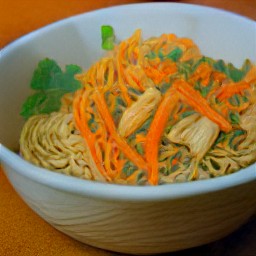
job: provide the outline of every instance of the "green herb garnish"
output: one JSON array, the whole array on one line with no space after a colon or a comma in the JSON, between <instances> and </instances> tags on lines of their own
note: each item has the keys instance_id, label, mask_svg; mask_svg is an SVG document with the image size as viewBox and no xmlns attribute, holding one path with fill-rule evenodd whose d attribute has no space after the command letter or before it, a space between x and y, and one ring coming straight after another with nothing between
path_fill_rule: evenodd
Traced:
<instances>
[{"instance_id":1,"label":"green herb garnish","mask_svg":"<svg viewBox=\"0 0 256 256\"><path fill-rule=\"evenodd\" d=\"M227 138L227 134L221 131L219 134L219 135L214 144L212 148L213 148L218 144L224 142Z\"/></svg>"},{"instance_id":2,"label":"green herb garnish","mask_svg":"<svg viewBox=\"0 0 256 256\"><path fill-rule=\"evenodd\" d=\"M229 140L229 147L235 150L237 150L237 148L242 138L241 137L239 141L239 137L247 133L243 130L235 130L232 134L232 135Z\"/></svg>"},{"instance_id":3,"label":"green herb garnish","mask_svg":"<svg viewBox=\"0 0 256 256\"><path fill-rule=\"evenodd\" d=\"M186 111L181 114L181 117L182 119L187 117L195 113L197 113L193 110L189 111Z\"/></svg>"},{"instance_id":4,"label":"green herb garnish","mask_svg":"<svg viewBox=\"0 0 256 256\"><path fill-rule=\"evenodd\" d=\"M34 71L30 86L35 92L33 95L29 96L23 104L20 114L26 119L34 115L41 114L48 114L55 111L59 110L61 106L61 99L64 94L72 92L78 90L81 86L80 82L74 78L75 74L81 73L82 69L76 65L67 65L65 71L63 72L57 63L53 60L47 58L40 61L35 71Z\"/></svg>"},{"instance_id":5,"label":"green herb garnish","mask_svg":"<svg viewBox=\"0 0 256 256\"><path fill-rule=\"evenodd\" d=\"M179 74L183 75L186 81L188 79L191 74L192 70L191 68L191 64L187 62L177 62L177 65Z\"/></svg>"},{"instance_id":6,"label":"green herb garnish","mask_svg":"<svg viewBox=\"0 0 256 256\"><path fill-rule=\"evenodd\" d=\"M177 47L169 53L166 57L169 59L170 59L175 62L179 60L183 53L183 51L178 47Z\"/></svg>"},{"instance_id":7,"label":"green herb garnish","mask_svg":"<svg viewBox=\"0 0 256 256\"><path fill-rule=\"evenodd\" d=\"M239 124L240 122L240 118L239 114L235 112L236 113L230 112L229 117L232 124Z\"/></svg>"},{"instance_id":8,"label":"green herb garnish","mask_svg":"<svg viewBox=\"0 0 256 256\"><path fill-rule=\"evenodd\" d=\"M251 62L248 60L246 60L240 69L236 68L232 63L224 64L226 63L222 60L217 60L213 65L213 66L215 69L216 70L224 73L231 79L235 82L237 82L241 81L250 69L251 67Z\"/></svg>"},{"instance_id":9,"label":"green herb garnish","mask_svg":"<svg viewBox=\"0 0 256 256\"><path fill-rule=\"evenodd\" d=\"M136 169L137 171L137 168L132 162L128 161L124 164L124 166L122 170L123 173L128 177L133 174Z\"/></svg>"},{"instance_id":10,"label":"green herb garnish","mask_svg":"<svg viewBox=\"0 0 256 256\"><path fill-rule=\"evenodd\" d=\"M102 47L102 49L107 50L113 50L115 43L115 36L113 27L109 25L103 25L101 28Z\"/></svg>"}]
</instances>

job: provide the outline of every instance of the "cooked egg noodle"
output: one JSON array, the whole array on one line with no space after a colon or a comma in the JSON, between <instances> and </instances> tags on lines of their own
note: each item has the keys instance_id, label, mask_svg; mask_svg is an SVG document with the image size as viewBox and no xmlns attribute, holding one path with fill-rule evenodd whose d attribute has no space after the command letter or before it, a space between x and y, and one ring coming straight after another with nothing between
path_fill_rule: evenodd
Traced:
<instances>
[{"instance_id":1,"label":"cooked egg noodle","mask_svg":"<svg viewBox=\"0 0 256 256\"><path fill-rule=\"evenodd\" d=\"M202 56L197 46L190 39L177 37L173 34L165 34L142 41L141 31L137 30L131 37L115 46L114 50L95 64L86 72L76 76L83 83L83 89L77 92L73 99L73 106L71 107L70 98L63 99L62 112L73 112L75 124L80 136L84 137L87 154L87 167L92 175L85 174L85 178L124 184L141 185L146 184L160 184L202 179L224 175L234 172L255 162L256 156L256 112L256 68L247 59L240 71L231 65ZM173 94L173 100L177 97L177 103L172 108L166 121L161 124L165 126L159 135L160 139L156 146L157 154L153 160L157 161L158 177L153 183L151 179L152 167L147 157L150 147L145 146L149 139L148 134L153 127L157 112L170 90ZM49 139L45 145L40 145L40 151L32 150L37 157L29 156L30 147L26 146L20 147L23 157L39 165L55 170L55 165L43 164L46 160L44 150L54 142ZM207 102L207 108L224 120L231 127L225 131L221 131L221 125L213 118L207 115L203 107L203 102ZM28 137L27 132L34 123L32 118L23 128L22 141L26 139L35 143L35 135ZM189 86L192 94L199 95L193 104L182 93L182 86ZM61 135L56 135L55 144ZM79 176L74 171L70 175ZM43 131L47 133L49 127ZM60 153L58 158L64 157Z\"/></svg>"}]
</instances>

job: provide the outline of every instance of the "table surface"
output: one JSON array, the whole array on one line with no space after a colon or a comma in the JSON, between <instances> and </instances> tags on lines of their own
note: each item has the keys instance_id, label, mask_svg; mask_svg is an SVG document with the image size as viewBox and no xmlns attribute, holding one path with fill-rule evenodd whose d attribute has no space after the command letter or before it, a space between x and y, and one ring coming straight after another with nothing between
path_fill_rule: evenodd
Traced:
<instances>
[{"instance_id":1,"label":"table surface","mask_svg":"<svg viewBox=\"0 0 256 256\"><path fill-rule=\"evenodd\" d=\"M74 255L79 256L81 255L108 256L121 255L95 248L80 243L70 238L56 230L35 214L19 197L13 189L0 168L0 255L5 256L12 256L27 255L25 256L45 255L49 256L54 255ZM43 26L61 19L77 14L104 7L122 4L142 2L146 3L150 1L122 0L110 0L106 1L102 0L93 1L79 0L46 0L42 1L28 0L0 0L0 49L14 40L25 34ZM248 223L232 234L222 240L203 246L175 253L167 254L173 256L256 256L256 217L253 217ZM186 1L168 1L171 2L178 2L194 4L198 4L220 8L237 13L250 18L256 20L256 0L188 0Z\"/></svg>"}]
</instances>

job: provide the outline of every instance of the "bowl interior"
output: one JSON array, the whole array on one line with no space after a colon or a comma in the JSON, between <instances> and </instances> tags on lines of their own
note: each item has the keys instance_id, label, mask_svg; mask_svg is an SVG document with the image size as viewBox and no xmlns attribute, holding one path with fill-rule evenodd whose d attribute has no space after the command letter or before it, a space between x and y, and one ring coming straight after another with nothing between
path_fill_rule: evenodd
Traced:
<instances>
[{"instance_id":1,"label":"bowl interior","mask_svg":"<svg viewBox=\"0 0 256 256\"><path fill-rule=\"evenodd\" d=\"M130 36L138 28L142 29L144 38L161 35L163 33L174 33L179 36L190 37L197 43L204 54L217 59L222 58L237 65L241 65L244 59L249 58L254 62L256 58L255 29L255 22L237 15L214 9L192 5L178 4L159 4L139 4L114 7L88 13L64 20L58 22L27 35L1 50L0 67L0 83L1 87L0 102L0 142L11 148L17 148L19 135L23 121L19 114L22 103L29 93L29 83L33 71L39 60L48 57L55 59L62 65L69 64L77 64L86 69L102 55L100 27L105 24L113 25L118 41Z\"/></svg>"},{"instance_id":2,"label":"bowl interior","mask_svg":"<svg viewBox=\"0 0 256 256\"><path fill-rule=\"evenodd\" d=\"M18 149L19 135L24 122L19 113L23 102L30 93L29 84L33 71L39 60L47 57L55 59L62 66L69 64L78 64L85 70L102 55L100 27L106 24L113 26L118 40L126 39L138 28L142 29L144 38L161 35L163 33L174 33L178 36L192 38L199 46L203 54L218 59L223 59L237 66L241 65L246 58L256 61L255 22L246 18L230 13L219 10L193 5L169 3L151 3L120 6L94 11L66 19L53 24L31 33L19 39L0 51L0 84L1 88L0 101L0 143L13 150Z\"/></svg>"}]
</instances>

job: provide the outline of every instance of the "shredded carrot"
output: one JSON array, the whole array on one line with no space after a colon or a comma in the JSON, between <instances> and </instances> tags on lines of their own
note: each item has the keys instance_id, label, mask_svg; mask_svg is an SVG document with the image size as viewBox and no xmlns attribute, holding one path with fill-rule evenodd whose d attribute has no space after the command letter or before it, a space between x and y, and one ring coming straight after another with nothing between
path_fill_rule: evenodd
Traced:
<instances>
[{"instance_id":1,"label":"shredded carrot","mask_svg":"<svg viewBox=\"0 0 256 256\"><path fill-rule=\"evenodd\" d=\"M110 113L113 113L116 107L116 99L115 98L116 96L112 94L111 94L108 96L110 104L109 109Z\"/></svg>"},{"instance_id":2,"label":"shredded carrot","mask_svg":"<svg viewBox=\"0 0 256 256\"><path fill-rule=\"evenodd\" d=\"M217 97L220 101L221 101L230 97L234 95L235 94L240 94L245 90L250 88L250 84L246 83L248 82L241 81L243 82L233 83L227 84L222 86L218 92Z\"/></svg>"},{"instance_id":3,"label":"shredded carrot","mask_svg":"<svg viewBox=\"0 0 256 256\"><path fill-rule=\"evenodd\" d=\"M201 63L197 68L191 78L190 78L192 81L201 80L201 84L204 86L207 86L209 83L212 72L213 71L211 66L207 63Z\"/></svg>"},{"instance_id":4,"label":"shredded carrot","mask_svg":"<svg viewBox=\"0 0 256 256\"><path fill-rule=\"evenodd\" d=\"M109 138L106 144L105 152L104 157L104 165L108 175L113 179L114 178L116 174L114 169L112 168L115 166L112 166L112 140L113 139Z\"/></svg>"},{"instance_id":5,"label":"shredded carrot","mask_svg":"<svg viewBox=\"0 0 256 256\"><path fill-rule=\"evenodd\" d=\"M144 66L144 70L147 76L153 80L155 84L159 84L166 76L166 73L158 69L158 67L149 66L149 65L145 67Z\"/></svg>"},{"instance_id":6,"label":"shredded carrot","mask_svg":"<svg viewBox=\"0 0 256 256\"><path fill-rule=\"evenodd\" d=\"M136 134L136 142L139 143L144 143L146 141L146 137L145 136L140 134Z\"/></svg>"},{"instance_id":7,"label":"shredded carrot","mask_svg":"<svg viewBox=\"0 0 256 256\"><path fill-rule=\"evenodd\" d=\"M96 84L96 79L95 81L96 73L96 69L97 71L96 64L94 64L90 69L87 74L84 78L84 84L88 84L87 85L89 84L91 86Z\"/></svg>"},{"instance_id":8,"label":"shredded carrot","mask_svg":"<svg viewBox=\"0 0 256 256\"><path fill-rule=\"evenodd\" d=\"M130 146L123 137L121 137L118 133L111 115L109 112L108 108L103 95L97 90L96 90L93 96L98 111L104 121L106 128L111 135L115 141L120 150L125 154L127 158L134 162L139 168L144 170L148 170L148 166L144 159L133 149Z\"/></svg>"},{"instance_id":9,"label":"shredded carrot","mask_svg":"<svg viewBox=\"0 0 256 256\"><path fill-rule=\"evenodd\" d=\"M227 78L226 74L223 73L218 71L214 71L213 70L212 75L214 81L219 83L226 79Z\"/></svg>"},{"instance_id":10,"label":"shredded carrot","mask_svg":"<svg viewBox=\"0 0 256 256\"><path fill-rule=\"evenodd\" d=\"M172 42L173 41L177 39L177 36L175 34L171 33L172 34L167 34L168 41Z\"/></svg>"},{"instance_id":11,"label":"shredded carrot","mask_svg":"<svg viewBox=\"0 0 256 256\"><path fill-rule=\"evenodd\" d=\"M188 104L192 107L197 111L208 118L219 126L221 130L225 132L229 132L232 128L231 124L222 116L217 112L211 108L211 107L205 98L203 98L199 92L195 90L192 86L185 81L183 80L178 80L174 82L173 87L184 97Z\"/></svg>"},{"instance_id":12,"label":"shredded carrot","mask_svg":"<svg viewBox=\"0 0 256 256\"><path fill-rule=\"evenodd\" d=\"M78 129L80 130L81 134L85 140L86 141L91 153L93 159L98 169L106 180L110 181L111 179L107 174L102 164L102 161L100 160L96 151L95 142L96 144L95 139L87 124L86 116L84 111L86 106L86 101L88 96L88 92L85 91L81 97L81 91L78 91L74 99L73 104L73 112L75 121Z\"/></svg>"},{"instance_id":13,"label":"shredded carrot","mask_svg":"<svg viewBox=\"0 0 256 256\"><path fill-rule=\"evenodd\" d=\"M184 45L186 48L190 48L196 45L194 43L191 39L187 38L177 38L177 42L180 44Z\"/></svg>"},{"instance_id":14,"label":"shredded carrot","mask_svg":"<svg viewBox=\"0 0 256 256\"><path fill-rule=\"evenodd\" d=\"M176 165L178 162L178 158L174 158L172 161L172 166Z\"/></svg>"},{"instance_id":15,"label":"shredded carrot","mask_svg":"<svg viewBox=\"0 0 256 256\"><path fill-rule=\"evenodd\" d=\"M131 38L128 39L126 43L127 45L127 61L128 59L130 63L127 64L130 65L137 61L139 55L138 48L140 44L141 38L141 30L139 29L137 29L134 34L133 34Z\"/></svg>"},{"instance_id":16,"label":"shredded carrot","mask_svg":"<svg viewBox=\"0 0 256 256\"><path fill-rule=\"evenodd\" d=\"M169 82L168 81L169 76L177 72L178 69L176 63L173 63L171 60L167 59L162 62L155 61L157 62L155 63L150 65L150 64L144 66L144 71L147 76L153 80L156 85L159 84L163 81Z\"/></svg>"},{"instance_id":17,"label":"shredded carrot","mask_svg":"<svg viewBox=\"0 0 256 256\"><path fill-rule=\"evenodd\" d=\"M176 63L173 63L170 59L166 59L162 64L161 62L161 66L160 69L164 72L166 76L176 73L178 69Z\"/></svg>"},{"instance_id":18,"label":"shredded carrot","mask_svg":"<svg viewBox=\"0 0 256 256\"><path fill-rule=\"evenodd\" d=\"M139 30L136 30L132 37L120 44L120 48L118 56L118 64L119 74L123 77L120 77L120 82L122 86L123 80L121 79L125 79L128 84L143 91L145 91L145 87L141 84L140 79L138 76L138 70L136 70L136 67L139 61L139 57L141 56L141 53L139 48L141 39L141 30L137 29ZM127 99L129 104L129 99ZM125 93L124 90L123 93Z\"/></svg>"},{"instance_id":19,"label":"shredded carrot","mask_svg":"<svg viewBox=\"0 0 256 256\"><path fill-rule=\"evenodd\" d=\"M109 56L103 58L89 69L86 74L77 76L84 86L83 90L78 91L73 102L73 111L76 124L87 144L96 167L105 180L120 183L137 184L138 175L143 171L147 172L148 183L152 185L159 185L160 168L173 166L177 164L182 165L180 158L176 156L170 161L168 157L168 164L166 156L173 156L174 148L163 153L161 142L166 126L170 127L189 112L194 110L205 116L219 126L222 131L227 132L233 129L226 117L231 110L235 110L239 113L250 105L252 101L243 102L241 106L232 106L227 99L235 94L242 94L245 90L250 88L250 83L255 82L255 68L248 72L243 82L220 85L228 79L225 73L218 71L214 71L208 63L201 63L194 73L194 64L184 65L184 71L179 72L183 67L178 65L188 60L197 60L202 57L199 50L192 40L187 38L178 38L173 34L164 34L157 39L153 38L145 43L141 43L141 31L137 30L132 37L120 43ZM143 130L138 131L135 137L124 138L118 133L117 124L125 108L129 108L137 100L136 90L142 93L148 88L156 85L163 95L157 109L151 112L154 116L147 133ZM138 169L127 177L122 170L129 159ZM178 46L182 52L182 56L173 61L169 53ZM200 87L206 98L205 98L192 86L199 81ZM197 172L196 168L189 178L196 178ZM200 86L208 86L210 82L214 83L204 89ZM186 77L187 81L180 79L180 77ZM216 97L219 101L216 104ZM104 95L108 95L106 100ZM135 149L135 144L138 150Z\"/></svg>"},{"instance_id":20,"label":"shredded carrot","mask_svg":"<svg viewBox=\"0 0 256 256\"><path fill-rule=\"evenodd\" d=\"M218 112L222 114L222 116L228 116L229 110L229 109L226 104L222 103L224 104L221 104L216 106L218 111Z\"/></svg>"},{"instance_id":21,"label":"shredded carrot","mask_svg":"<svg viewBox=\"0 0 256 256\"><path fill-rule=\"evenodd\" d=\"M227 107L227 111L230 110L234 110L238 112L239 113L246 109L247 109L250 104L249 102L245 102L240 106L235 106L231 105L227 100L225 103Z\"/></svg>"},{"instance_id":22,"label":"shredded carrot","mask_svg":"<svg viewBox=\"0 0 256 256\"><path fill-rule=\"evenodd\" d=\"M164 47L164 46L168 40L168 35L166 34L162 34L159 38L155 45L153 46L153 50L156 51L157 51L161 48Z\"/></svg>"},{"instance_id":23,"label":"shredded carrot","mask_svg":"<svg viewBox=\"0 0 256 256\"><path fill-rule=\"evenodd\" d=\"M125 73L127 82L132 86L139 89L140 91L144 92L145 90L145 89L140 80L137 73L138 73L138 71L127 68Z\"/></svg>"},{"instance_id":24,"label":"shredded carrot","mask_svg":"<svg viewBox=\"0 0 256 256\"><path fill-rule=\"evenodd\" d=\"M116 174L119 175L122 170L124 166L126 160L124 159L119 159L121 151L120 153L120 151L117 147L116 143L115 142L114 140L112 143L113 153L112 160L116 170Z\"/></svg>"},{"instance_id":25,"label":"shredded carrot","mask_svg":"<svg viewBox=\"0 0 256 256\"><path fill-rule=\"evenodd\" d=\"M153 185L158 185L158 154L159 144L167 122L172 111L177 103L179 98L176 92L171 87L166 93L163 98L157 110L146 137L145 149L146 159L151 167L149 178L149 182Z\"/></svg>"},{"instance_id":26,"label":"shredded carrot","mask_svg":"<svg viewBox=\"0 0 256 256\"><path fill-rule=\"evenodd\" d=\"M130 106L131 102L131 98L129 97L128 90L124 83L123 76L124 78L124 70L122 62L125 57L125 50L127 46L125 42L122 42L120 45L120 47L117 59L117 64L116 62L117 67L118 79L118 84L124 99L128 106Z\"/></svg>"}]
</instances>

